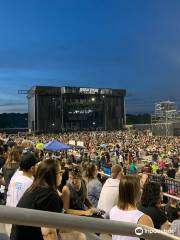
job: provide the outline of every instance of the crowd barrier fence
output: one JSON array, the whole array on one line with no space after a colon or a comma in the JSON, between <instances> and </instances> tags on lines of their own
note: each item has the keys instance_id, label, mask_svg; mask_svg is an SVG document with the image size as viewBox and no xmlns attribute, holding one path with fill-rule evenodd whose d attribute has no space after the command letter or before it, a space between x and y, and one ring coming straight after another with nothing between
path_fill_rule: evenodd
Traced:
<instances>
[{"instance_id":1,"label":"crowd barrier fence","mask_svg":"<svg viewBox=\"0 0 180 240\"><path fill-rule=\"evenodd\" d=\"M96 232L100 233L129 236L139 237L151 240L157 240L161 239L166 240L178 240L179 238L172 235L168 233L157 230L153 228L142 225L138 225L133 223L121 222L102 219L91 218L66 214L56 213L44 211L28 209L20 208L15 208L3 206L0 206L0 222L3 223L23 225L30 226L38 227L42 227L57 228L75 230L87 233L96 233Z\"/></svg>"},{"instance_id":2,"label":"crowd barrier fence","mask_svg":"<svg viewBox=\"0 0 180 240\"><path fill-rule=\"evenodd\" d=\"M178 181L178 180L166 177L163 175L153 174L149 174L149 179L153 181L159 182L163 188L163 192L164 192L170 195L176 195L180 194L180 181Z\"/></svg>"},{"instance_id":3,"label":"crowd barrier fence","mask_svg":"<svg viewBox=\"0 0 180 240\"><path fill-rule=\"evenodd\" d=\"M148 174L149 178L150 181L154 181L159 183L162 186L163 190L163 195L169 198L172 198L178 200L176 201L180 201L180 181L170 178L166 177L162 175L152 174ZM103 172L98 172L102 175L108 178L110 177L110 175ZM130 174L128 171L127 174Z\"/></svg>"}]
</instances>

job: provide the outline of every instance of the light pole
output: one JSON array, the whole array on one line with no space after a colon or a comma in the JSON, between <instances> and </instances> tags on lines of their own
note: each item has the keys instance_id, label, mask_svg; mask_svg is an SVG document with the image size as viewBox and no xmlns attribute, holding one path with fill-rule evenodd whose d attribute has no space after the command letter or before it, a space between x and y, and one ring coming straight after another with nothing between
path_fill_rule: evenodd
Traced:
<instances>
[{"instance_id":1,"label":"light pole","mask_svg":"<svg viewBox=\"0 0 180 240\"><path fill-rule=\"evenodd\" d=\"M61 131L63 131L64 125L64 118L63 113L64 115L64 108L63 110L64 105L63 107L64 102L63 104L63 97L61 92Z\"/></svg>"},{"instance_id":2,"label":"light pole","mask_svg":"<svg viewBox=\"0 0 180 240\"><path fill-rule=\"evenodd\" d=\"M124 124L126 127L126 109L125 98L124 101Z\"/></svg>"},{"instance_id":3,"label":"light pole","mask_svg":"<svg viewBox=\"0 0 180 240\"><path fill-rule=\"evenodd\" d=\"M107 129L107 118L106 105L106 97L103 95L104 109L104 128L105 132Z\"/></svg>"}]
</instances>

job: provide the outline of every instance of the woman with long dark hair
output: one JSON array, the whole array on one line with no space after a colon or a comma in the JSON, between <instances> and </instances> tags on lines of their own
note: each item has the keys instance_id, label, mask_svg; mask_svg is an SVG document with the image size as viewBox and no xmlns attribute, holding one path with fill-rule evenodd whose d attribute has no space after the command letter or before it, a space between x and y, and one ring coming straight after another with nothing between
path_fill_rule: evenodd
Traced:
<instances>
[{"instance_id":1,"label":"woman with long dark hair","mask_svg":"<svg viewBox=\"0 0 180 240\"><path fill-rule=\"evenodd\" d=\"M11 179L11 178L17 169L18 169L19 165L20 158L22 153L22 149L17 147L11 150L9 150L8 157L2 169L3 174L5 183L5 190L7 190L9 183Z\"/></svg>"},{"instance_id":2,"label":"woman with long dark hair","mask_svg":"<svg viewBox=\"0 0 180 240\"><path fill-rule=\"evenodd\" d=\"M41 162L38 166L35 178L33 183L27 190L22 197L17 205L17 207L33 209L48 211L57 212L61 212L63 207L61 199L58 193L57 188L60 184L61 180L61 170L59 162L56 160L49 159ZM53 240L57 239L57 234L56 229L48 228L44 228L27 226L13 225L10 238L12 240L33 240L31 239L42 240L49 239Z\"/></svg>"},{"instance_id":3,"label":"woman with long dark hair","mask_svg":"<svg viewBox=\"0 0 180 240\"><path fill-rule=\"evenodd\" d=\"M168 229L170 225L169 224L167 220L167 218L165 214L160 208L162 198L161 191L161 187L159 183L155 182L148 182L144 184L143 189L141 200L141 203L138 209L149 216L150 216L153 222L155 228L163 230L164 229Z\"/></svg>"},{"instance_id":4,"label":"woman with long dark hair","mask_svg":"<svg viewBox=\"0 0 180 240\"><path fill-rule=\"evenodd\" d=\"M85 182L82 177L82 171L81 167L77 166L75 166L70 170L69 175L69 180L66 185L65 187L64 185L62 192L63 206L66 213L71 214L83 216L90 216L92 215L94 211L92 203L89 200L87 196L87 191Z\"/></svg>"}]
</instances>

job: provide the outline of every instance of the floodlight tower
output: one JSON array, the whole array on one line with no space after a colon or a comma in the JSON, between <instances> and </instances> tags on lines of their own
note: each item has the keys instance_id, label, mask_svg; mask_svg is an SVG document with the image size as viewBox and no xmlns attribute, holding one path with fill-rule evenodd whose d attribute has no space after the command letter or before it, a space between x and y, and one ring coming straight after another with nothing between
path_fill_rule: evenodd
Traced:
<instances>
[{"instance_id":1,"label":"floodlight tower","mask_svg":"<svg viewBox=\"0 0 180 240\"><path fill-rule=\"evenodd\" d=\"M169 136L170 134L170 129L173 123L177 122L178 117L179 115L177 109L176 103L168 100L169 101L164 101L155 104L155 113L151 115L151 123L153 133L155 128L156 130L159 128L158 132L162 132L165 131L165 136Z\"/></svg>"}]
</instances>

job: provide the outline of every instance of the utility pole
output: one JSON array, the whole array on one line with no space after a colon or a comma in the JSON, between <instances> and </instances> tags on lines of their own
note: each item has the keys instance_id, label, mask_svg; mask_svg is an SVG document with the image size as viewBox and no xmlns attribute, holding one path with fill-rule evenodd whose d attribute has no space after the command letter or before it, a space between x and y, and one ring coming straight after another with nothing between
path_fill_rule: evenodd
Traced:
<instances>
[{"instance_id":1,"label":"utility pole","mask_svg":"<svg viewBox=\"0 0 180 240\"><path fill-rule=\"evenodd\" d=\"M106 98L107 97L103 96L104 102L104 129L106 132L107 128L107 117L106 104Z\"/></svg>"},{"instance_id":2,"label":"utility pole","mask_svg":"<svg viewBox=\"0 0 180 240\"><path fill-rule=\"evenodd\" d=\"M64 127L64 115L63 117L64 113L64 105L63 107L64 103L63 100L63 96L61 92L61 130L63 133Z\"/></svg>"}]
</instances>

